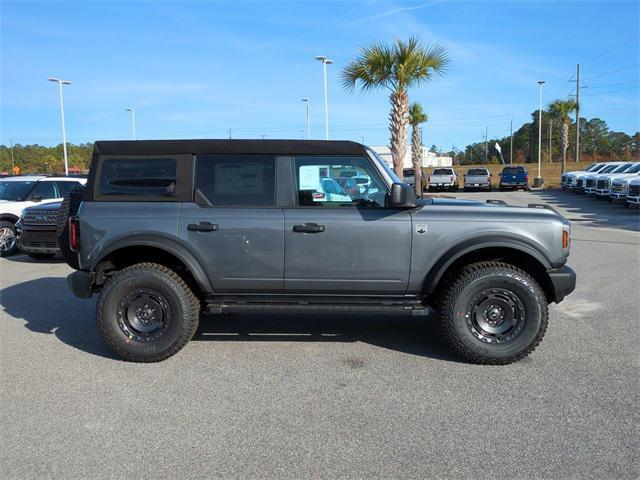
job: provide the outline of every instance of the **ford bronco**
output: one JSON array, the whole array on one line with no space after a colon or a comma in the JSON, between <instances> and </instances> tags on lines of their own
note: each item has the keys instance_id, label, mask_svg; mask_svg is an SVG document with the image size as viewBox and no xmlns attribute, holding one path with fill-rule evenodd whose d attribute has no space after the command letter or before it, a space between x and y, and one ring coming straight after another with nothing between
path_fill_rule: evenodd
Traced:
<instances>
[{"instance_id":1,"label":"ford bronco","mask_svg":"<svg viewBox=\"0 0 640 480\"><path fill-rule=\"evenodd\" d=\"M231 140L96 141L85 192L72 192L62 204L58 228L61 251L69 264L77 270L67 278L74 295L85 299L97 292L97 324L108 345L119 355L131 361L148 362L164 360L179 351L195 334L201 313L216 313L259 308L313 310L437 310L444 335L454 350L470 362L503 365L524 358L540 343L548 324L548 303L560 301L575 288L575 274L566 264L570 246L570 223L553 210L542 205L515 208L499 201L482 202L441 198L418 198L369 147L347 141ZM361 187L328 195L324 183L349 176L365 179Z\"/></svg>"}]
</instances>

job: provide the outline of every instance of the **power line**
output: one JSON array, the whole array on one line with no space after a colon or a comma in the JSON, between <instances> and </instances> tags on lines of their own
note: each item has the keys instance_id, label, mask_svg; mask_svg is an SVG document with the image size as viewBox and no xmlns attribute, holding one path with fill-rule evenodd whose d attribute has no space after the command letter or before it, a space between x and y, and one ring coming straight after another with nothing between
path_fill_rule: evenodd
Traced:
<instances>
[{"instance_id":1,"label":"power line","mask_svg":"<svg viewBox=\"0 0 640 480\"><path fill-rule=\"evenodd\" d=\"M593 89L601 88L605 88L617 86L628 85L626 84L636 83L640 82L640 80L636 79L637 80L632 80L623 82L610 84L600 85L594 85L596 86L589 85L588 88Z\"/></svg>"},{"instance_id":2,"label":"power line","mask_svg":"<svg viewBox=\"0 0 640 480\"><path fill-rule=\"evenodd\" d=\"M595 78L597 78L610 75L611 74L620 72L635 68L639 66L640 66L640 63L636 64L625 67L607 72L592 76L582 80L589 80Z\"/></svg>"},{"instance_id":3,"label":"power line","mask_svg":"<svg viewBox=\"0 0 640 480\"><path fill-rule=\"evenodd\" d=\"M636 89L640 87L639 85L635 85L630 87L619 89L603 92L599 92L591 94L586 94L582 96L590 96L605 95L613 93L621 92Z\"/></svg>"}]
</instances>

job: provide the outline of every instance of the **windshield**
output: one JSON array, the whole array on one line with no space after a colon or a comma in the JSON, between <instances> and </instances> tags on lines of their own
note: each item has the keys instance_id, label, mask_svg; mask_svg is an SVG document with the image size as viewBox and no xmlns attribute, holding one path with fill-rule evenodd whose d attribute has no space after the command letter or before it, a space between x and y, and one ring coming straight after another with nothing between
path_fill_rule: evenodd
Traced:
<instances>
[{"instance_id":1,"label":"windshield","mask_svg":"<svg viewBox=\"0 0 640 480\"><path fill-rule=\"evenodd\" d=\"M599 173L603 174L612 172L612 171L619 166L615 165L609 165L600 171Z\"/></svg>"},{"instance_id":2,"label":"windshield","mask_svg":"<svg viewBox=\"0 0 640 480\"><path fill-rule=\"evenodd\" d=\"M620 166L611 172L614 173L622 173L627 171L634 165L632 164L626 164Z\"/></svg>"},{"instance_id":3,"label":"windshield","mask_svg":"<svg viewBox=\"0 0 640 480\"><path fill-rule=\"evenodd\" d=\"M433 171L433 175L453 175L453 173L451 169L436 169Z\"/></svg>"},{"instance_id":4,"label":"windshield","mask_svg":"<svg viewBox=\"0 0 640 480\"><path fill-rule=\"evenodd\" d=\"M524 168L522 167L508 167L504 168L502 173L505 174L517 174L524 173Z\"/></svg>"},{"instance_id":5,"label":"windshield","mask_svg":"<svg viewBox=\"0 0 640 480\"><path fill-rule=\"evenodd\" d=\"M626 173L636 173L640 172L640 163L634 165L625 172Z\"/></svg>"},{"instance_id":6,"label":"windshield","mask_svg":"<svg viewBox=\"0 0 640 480\"><path fill-rule=\"evenodd\" d=\"M599 163L595 163L591 165L584 171L590 172L597 169L600 165Z\"/></svg>"},{"instance_id":7,"label":"windshield","mask_svg":"<svg viewBox=\"0 0 640 480\"><path fill-rule=\"evenodd\" d=\"M32 181L5 181L0 183L0 200L13 201L24 201L27 197L34 186L36 182Z\"/></svg>"},{"instance_id":8,"label":"windshield","mask_svg":"<svg viewBox=\"0 0 640 480\"><path fill-rule=\"evenodd\" d=\"M402 183L401 181L395 173L379 155L374 150L367 148L367 151L370 155L378 164L390 177L393 183Z\"/></svg>"},{"instance_id":9,"label":"windshield","mask_svg":"<svg viewBox=\"0 0 640 480\"><path fill-rule=\"evenodd\" d=\"M467 173L468 176L484 176L488 175L488 171L484 169L470 169Z\"/></svg>"}]
</instances>

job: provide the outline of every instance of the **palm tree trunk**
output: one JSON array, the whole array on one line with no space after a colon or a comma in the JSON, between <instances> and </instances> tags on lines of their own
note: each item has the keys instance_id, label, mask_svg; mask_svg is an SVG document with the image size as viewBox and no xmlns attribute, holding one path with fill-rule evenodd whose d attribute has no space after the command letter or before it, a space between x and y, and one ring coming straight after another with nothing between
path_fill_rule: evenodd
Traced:
<instances>
[{"instance_id":1,"label":"palm tree trunk","mask_svg":"<svg viewBox=\"0 0 640 480\"><path fill-rule=\"evenodd\" d=\"M390 95L390 99L392 106L390 117L390 147L393 163L393 168L397 176L402 180L403 174L404 160L406 152L407 130L409 102L407 93L404 90L399 92L395 92Z\"/></svg>"},{"instance_id":2,"label":"palm tree trunk","mask_svg":"<svg viewBox=\"0 0 640 480\"><path fill-rule=\"evenodd\" d=\"M416 195L421 196L422 192L422 182L421 159L422 148L421 147L421 133L418 125L413 125L412 134L412 164L414 171L414 187Z\"/></svg>"},{"instance_id":3,"label":"palm tree trunk","mask_svg":"<svg viewBox=\"0 0 640 480\"><path fill-rule=\"evenodd\" d=\"M568 120L564 120L563 123L561 142L562 149L563 153L562 168L562 173L565 173L566 169L566 156L568 147L569 133L569 127Z\"/></svg>"}]
</instances>

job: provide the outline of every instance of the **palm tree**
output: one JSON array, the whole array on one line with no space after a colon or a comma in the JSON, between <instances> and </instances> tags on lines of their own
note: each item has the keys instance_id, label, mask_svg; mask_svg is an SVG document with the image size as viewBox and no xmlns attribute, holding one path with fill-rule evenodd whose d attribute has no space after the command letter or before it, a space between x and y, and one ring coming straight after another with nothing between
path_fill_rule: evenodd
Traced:
<instances>
[{"instance_id":1,"label":"palm tree","mask_svg":"<svg viewBox=\"0 0 640 480\"><path fill-rule=\"evenodd\" d=\"M428 115L424 112L421 104L416 102L410 105L409 110L409 123L412 127L412 164L414 171L414 186L416 195L421 196L422 192L422 172L421 167L422 147L421 130L420 125L428 121Z\"/></svg>"},{"instance_id":2,"label":"palm tree","mask_svg":"<svg viewBox=\"0 0 640 480\"><path fill-rule=\"evenodd\" d=\"M548 109L551 115L559 119L562 125L561 145L562 153L562 173L564 173L566 168L566 157L569 141L569 127L570 119L569 115L577 109L577 102L571 99L566 100L556 100L549 104Z\"/></svg>"},{"instance_id":3,"label":"palm tree","mask_svg":"<svg viewBox=\"0 0 640 480\"><path fill-rule=\"evenodd\" d=\"M390 117L390 146L395 173L401 178L406 148L409 100L408 89L432 79L434 75L443 75L449 62L449 56L445 47L437 45L423 47L416 38L412 37L407 41L397 40L391 45L377 44L362 48L360 54L342 70L342 82L345 89L352 92L358 85L364 92L382 87L390 91L390 99L392 107Z\"/></svg>"}]
</instances>

